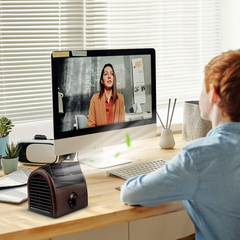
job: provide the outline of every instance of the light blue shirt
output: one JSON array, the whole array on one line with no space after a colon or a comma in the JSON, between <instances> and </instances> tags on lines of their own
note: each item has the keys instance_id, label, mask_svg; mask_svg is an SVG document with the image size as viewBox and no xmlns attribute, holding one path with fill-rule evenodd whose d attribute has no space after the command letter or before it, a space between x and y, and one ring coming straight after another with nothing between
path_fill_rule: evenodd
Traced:
<instances>
[{"instance_id":1,"label":"light blue shirt","mask_svg":"<svg viewBox=\"0 0 240 240\"><path fill-rule=\"evenodd\" d=\"M233 122L220 125L210 130L206 137L189 142L177 156L167 162L166 166L150 174L131 178L125 182L121 189L121 199L125 204L133 205L154 206L172 201L183 200L185 207L195 226L196 236L196 240L200 240L204 239L209 240L227 240L240 239L240 122Z\"/></svg>"}]
</instances>

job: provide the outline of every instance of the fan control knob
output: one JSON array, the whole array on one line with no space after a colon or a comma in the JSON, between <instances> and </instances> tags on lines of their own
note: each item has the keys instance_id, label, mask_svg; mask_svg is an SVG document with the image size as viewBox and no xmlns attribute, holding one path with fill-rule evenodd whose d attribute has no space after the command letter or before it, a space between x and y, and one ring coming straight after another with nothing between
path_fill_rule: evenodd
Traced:
<instances>
[{"instance_id":1,"label":"fan control knob","mask_svg":"<svg viewBox=\"0 0 240 240\"><path fill-rule=\"evenodd\" d=\"M77 206L77 201L78 195L74 192L70 194L69 199L69 204L70 208L73 208L71 209L75 208L76 204Z\"/></svg>"}]
</instances>

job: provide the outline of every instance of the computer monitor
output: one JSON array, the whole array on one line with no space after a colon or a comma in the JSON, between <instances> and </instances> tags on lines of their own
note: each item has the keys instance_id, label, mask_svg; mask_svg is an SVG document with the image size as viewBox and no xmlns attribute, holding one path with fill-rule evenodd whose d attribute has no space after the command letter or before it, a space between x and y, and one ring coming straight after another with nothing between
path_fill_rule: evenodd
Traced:
<instances>
[{"instance_id":1,"label":"computer monitor","mask_svg":"<svg viewBox=\"0 0 240 240\"><path fill-rule=\"evenodd\" d=\"M135 140L148 138L156 136L156 84L155 53L155 49L117 49L111 50L107 50L100 50L58 51L52 52L51 57L52 80L54 145L56 156L64 155L72 153L77 153L79 162L98 168L103 168L125 163L131 161L131 159L122 159L120 149L113 149L109 157L102 153L96 154L104 147L112 146L122 143L131 152L131 142ZM103 85L103 76L100 80L103 68L107 63L108 69L116 80L111 88L111 79L110 82L110 87ZM112 90L112 98L108 99L104 92L105 89ZM102 96L98 95L102 88ZM100 85L101 81L103 88Z\"/></svg>"}]
</instances>

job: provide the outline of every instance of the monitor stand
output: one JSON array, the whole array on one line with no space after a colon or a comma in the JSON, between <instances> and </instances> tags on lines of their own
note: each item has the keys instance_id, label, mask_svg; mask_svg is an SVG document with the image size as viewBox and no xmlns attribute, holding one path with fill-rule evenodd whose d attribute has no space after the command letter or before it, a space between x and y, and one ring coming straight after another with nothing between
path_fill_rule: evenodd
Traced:
<instances>
[{"instance_id":1,"label":"monitor stand","mask_svg":"<svg viewBox=\"0 0 240 240\"><path fill-rule=\"evenodd\" d=\"M121 152L116 152L118 153L112 154L113 153L106 151L106 152L101 148L97 148L99 149L94 149L86 154L83 155L82 153L77 153L77 158L80 163L96 168L102 169L103 168L107 168L131 162L131 160L124 158L121 157Z\"/></svg>"}]
</instances>

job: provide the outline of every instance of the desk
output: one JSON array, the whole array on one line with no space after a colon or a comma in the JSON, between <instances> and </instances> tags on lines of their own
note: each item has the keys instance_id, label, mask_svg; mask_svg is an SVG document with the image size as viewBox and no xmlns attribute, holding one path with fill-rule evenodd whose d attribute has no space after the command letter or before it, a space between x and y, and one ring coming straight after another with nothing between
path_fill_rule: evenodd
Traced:
<instances>
[{"instance_id":1,"label":"desk","mask_svg":"<svg viewBox=\"0 0 240 240\"><path fill-rule=\"evenodd\" d=\"M152 224L146 224L145 221L152 220L161 216L170 216L174 214L170 219L164 218L163 222L170 221L170 228L165 230L172 232L182 220L182 214L187 216L184 209L182 202L173 202L154 207L134 207L125 205L121 202L119 197L120 193L115 188L123 184L124 180L116 177L106 177L106 169L94 169L84 165L81 166L87 182L89 199L89 206L83 209L61 217L56 219L28 211L28 207L27 202L17 205L4 203L0 203L0 240L12 239L31 240L56 238L57 240L62 238L57 237L71 234L88 231L87 233L91 234L91 232L98 231L94 234L101 234L101 229L107 234L105 230L114 231L114 236L110 233L112 239L116 240L119 239L123 240L128 239L145 239L135 235L141 232L141 226L144 225L151 227ZM124 154L133 161L133 163L151 160L161 157L169 159L180 151L187 142L181 138L181 134L175 134L176 145L174 149L164 150L158 146L159 137L132 143L131 150ZM28 170L34 170L36 166L23 165L19 162L19 166ZM190 220L186 218L187 230L184 236L194 229L192 225L189 230ZM99 239L107 239L107 237L82 237L80 238L84 240ZM179 217L178 222L173 222ZM0 176L3 176L2 170ZM66 239L70 239L68 236Z\"/></svg>"}]
</instances>

